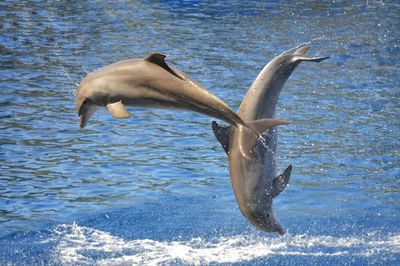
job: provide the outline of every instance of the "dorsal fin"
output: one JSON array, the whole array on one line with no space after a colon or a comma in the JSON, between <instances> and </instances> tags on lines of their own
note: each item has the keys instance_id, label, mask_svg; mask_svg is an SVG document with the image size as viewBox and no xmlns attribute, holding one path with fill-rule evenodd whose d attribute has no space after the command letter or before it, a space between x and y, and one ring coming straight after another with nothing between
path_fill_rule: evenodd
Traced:
<instances>
[{"instance_id":1,"label":"dorsal fin","mask_svg":"<svg viewBox=\"0 0 400 266\"><path fill-rule=\"evenodd\" d=\"M284 190L288 183L290 178L292 167L290 164L282 174L278 176L273 179L273 197L275 197L277 196Z\"/></svg>"},{"instance_id":2,"label":"dorsal fin","mask_svg":"<svg viewBox=\"0 0 400 266\"><path fill-rule=\"evenodd\" d=\"M179 75L167 65L165 61L166 55L159 53L156 52L151 54L147 57L144 59L149 62L157 65L161 67L173 75L177 77L182 80L184 79Z\"/></svg>"},{"instance_id":3,"label":"dorsal fin","mask_svg":"<svg viewBox=\"0 0 400 266\"><path fill-rule=\"evenodd\" d=\"M213 121L212 122L212 128L215 136L220 143L227 154L228 154L229 148L230 138L231 134L230 129L231 128L230 126L224 127L220 126L217 122Z\"/></svg>"}]
</instances>

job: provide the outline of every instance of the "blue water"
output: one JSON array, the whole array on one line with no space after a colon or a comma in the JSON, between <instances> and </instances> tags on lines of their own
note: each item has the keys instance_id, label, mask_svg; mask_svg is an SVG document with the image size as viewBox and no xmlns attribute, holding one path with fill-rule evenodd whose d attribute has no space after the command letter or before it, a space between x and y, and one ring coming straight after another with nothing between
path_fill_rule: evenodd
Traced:
<instances>
[{"instance_id":1,"label":"blue water","mask_svg":"<svg viewBox=\"0 0 400 266\"><path fill-rule=\"evenodd\" d=\"M397 1L354 1L350 4L298 2L294 3L247 1L112 1L6 1L0 3L0 169L0 265L120 265L145 264L270 264L291 265L308 264L395 265L400 260L400 74L400 6ZM250 85L265 64L285 50L304 43L312 45L311 55L332 56L329 60L319 63L302 63L291 76L280 95L278 116L292 123L279 130L278 172L293 164L290 185L273 202L278 219L289 232L285 237L265 233L253 228L240 213L232 192L225 154L211 131L211 117L189 112L131 108L133 115L129 120L117 120L104 111L97 112L84 130L80 130L73 99L77 85L87 73L107 64L129 58L142 58L154 51L166 53L170 64L189 74L236 110Z\"/></svg>"}]
</instances>

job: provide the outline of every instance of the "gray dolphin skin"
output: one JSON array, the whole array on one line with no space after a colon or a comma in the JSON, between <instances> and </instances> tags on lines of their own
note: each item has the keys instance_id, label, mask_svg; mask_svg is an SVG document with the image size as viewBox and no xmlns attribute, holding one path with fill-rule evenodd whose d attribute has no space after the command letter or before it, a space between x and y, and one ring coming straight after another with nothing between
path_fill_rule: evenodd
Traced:
<instances>
[{"instance_id":1,"label":"gray dolphin skin","mask_svg":"<svg viewBox=\"0 0 400 266\"><path fill-rule=\"evenodd\" d=\"M240 149L242 156L248 159L252 158L250 151L255 142L249 142L245 139L251 134L256 140L262 135L258 132L263 132L268 121L244 121L226 104L195 81L183 73L168 66L165 61L165 55L158 53L154 53L143 59L132 59L119 62L106 66L88 74L81 82L78 88L76 96L76 106L80 119L80 127L84 128L89 119L98 108L105 107L116 118L127 118L132 115L125 109L125 105L140 107L173 108L179 108L193 111L212 116L225 121L238 128L242 135Z\"/></svg>"},{"instance_id":2,"label":"gray dolphin skin","mask_svg":"<svg viewBox=\"0 0 400 266\"><path fill-rule=\"evenodd\" d=\"M230 126L226 127L219 126L214 120L212 126L215 135L228 156L231 181L237 203L241 212L251 224L267 232L276 232L282 235L286 232L275 217L272 206L273 198L279 195L288 184L292 168L291 164L281 175L276 176L276 161L275 157L277 146L277 132L275 126L289 123L284 120L274 119L278 98L284 84L292 72L302 61L319 62L330 57L306 57L309 46L304 45L289 50L276 57L263 68L251 86L244 98L237 113L244 121L262 119L271 121L269 127L263 134L263 139L256 140L252 153L253 158L251 160L242 156L238 148L241 132ZM248 135L248 141L253 142L249 139L254 136Z\"/></svg>"}]
</instances>

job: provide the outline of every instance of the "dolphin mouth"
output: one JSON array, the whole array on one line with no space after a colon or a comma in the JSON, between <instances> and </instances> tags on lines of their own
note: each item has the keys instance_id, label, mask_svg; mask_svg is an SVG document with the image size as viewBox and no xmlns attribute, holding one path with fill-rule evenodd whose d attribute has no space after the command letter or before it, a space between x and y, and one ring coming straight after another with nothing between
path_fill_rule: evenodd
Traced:
<instances>
[{"instance_id":1,"label":"dolphin mouth","mask_svg":"<svg viewBox=\"0 0 400 266\"><path fill-rule=\"evenodd\" d=\"M87 119L85 119L85 116L81 114L80 116L79 114L80 119L79 122L79 126L80 128L84 128L85 127L87 123Z\"/></svg>"},{"instance_id":2,"label":"dolphin mouth","mask_svg":"<svg viewBox=\"0 0 400 266\"><path fill-rule=\"evenodd\" d=\"M84 102L81 106L81 107L78 114L80 119L79 124L80 128L84 128L91 117L100 107L90 104L88 104Z\"/></svg>"},{"instance_id":3,"label":"dolphin mouth","mask_svg":"<svg viewBox=\"0 0 400 266\"><path fill-rule=\"evenodd\" d=\"M272 225L267 226L263 224L256 226L266 232L270 232L268 233L274 232L278 233L281 237L282 236L286 234L286 230L276 221L274 220L272 223Z\"/></svg>"},{"instance_id":4,"label":"dolphin mouth","mask_svg":"<svg viewBox=\"0 0 400 266\"><path fill-rule=\"evenodd\" d=\"M270 225L266 226L266 225L257 226L259 227L265 231L268 232L275 232L282 236L286 234L286 230L275 220L277 219L273 219L273 221L270 221Z\"/></svg>"},{"instance_id":5,"label":"dolphin mouth","mask_svg":"<svg viewBox=\"0 0 400 266\"><path fill-rule=\"evenodd\" d=\"M249 220L253 225L262 230L269 233L274 232L278 233L281 237L282 236L287 233L286 232L286 231L283 227L277 220L273 212L272 211L268 213L258 214L258 215L254 213L252 214L256 216L251 220Z\"/></svg>"},{"instance_id":6,"label":"dolphin mouth","mask_svg":"<svg viewBox=\"0 0 400 266\"><path fill-rule=\"evenodd\" d=\"M275 220L273 222L268 225L267 225L264 223L250 222L258 228L268 233L276 232L277 233L281 236L285 235L286 234L286 230Z\"/></svg>"},{"instance_id":7,"label":"dolphin mouth","mask_svg":"<svg viewBox=\"0 0 400 266\"><path fill-rule=\"evenodd\" d=\"M86 103L87 103L86 100L79 97L76 101L76 108L79 118L80 118L79 123L80 128L84 128L86 124L85 114L86 110L85 111Z\"/></svg>"},{"instance_id":8,"label":"dolphin mouth","mask_svg":"<svg viewBox=\"0 0 400 266\"><path fill-rule=\"evenodd\" d=\"M276 221L275 228L275 232L276 232L281 236L285 235L286 234L286 230L277 222Z\"/></svg>"}]
</instances>

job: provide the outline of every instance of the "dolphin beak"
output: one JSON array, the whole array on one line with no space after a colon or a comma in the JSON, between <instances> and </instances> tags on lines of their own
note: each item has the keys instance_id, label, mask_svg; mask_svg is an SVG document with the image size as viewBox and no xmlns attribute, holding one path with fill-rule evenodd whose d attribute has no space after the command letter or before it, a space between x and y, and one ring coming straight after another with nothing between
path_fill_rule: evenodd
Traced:
<instances>
[{"instance_id":1,"label":"dolphin beak","mask_svg":"<svg viewBox=\"0 0 400 266\"><path fill-rule=\"evenodd\" d=\"M286 234L286 231L277 221L275 227L275 233L276 231L279 235L284 236L282 235Z\"/></svg>"},{"instance_id":2,"label":"dolphin beak","mask_svg":"<svg viewBox=\"0 0 400 266\"><path fill-rule=\"evenodd\" d=\"M88 104L84 104L81 108L79 114L80 120L79 124L80 128L84 128L86 125L91 116L99 109L99 107L94 105Z\"/></svg>"},{"instance_id":3,"label":"dolphin beak","mask_svg":"<svg viewBox=\"0 0 400 266\"><path fill-rule=\"evenodd\" d=\"M80 128L84 128L85 127L87 123L87 119L84 118L86 117L82 114L78 117L80 117L80 121L79 124Z\"/></svg>"}]
</instances>

